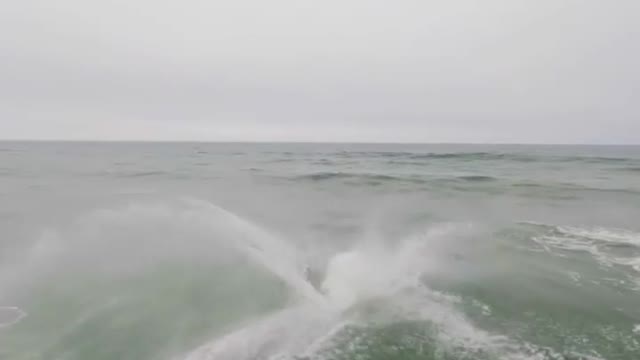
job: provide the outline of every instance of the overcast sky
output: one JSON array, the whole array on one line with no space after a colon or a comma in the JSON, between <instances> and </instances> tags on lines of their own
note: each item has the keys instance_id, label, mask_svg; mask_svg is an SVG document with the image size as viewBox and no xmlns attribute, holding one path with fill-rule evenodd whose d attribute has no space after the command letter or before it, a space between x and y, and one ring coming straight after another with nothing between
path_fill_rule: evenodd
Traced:
<instances>
[{"instance_id":1,"label":"overcast sky","mask_svg":"<svg viewBox=\"0 0 640 360\"><path fill-rule=\"evenodd\" d=\"M108 0L6 0L0 8L0 139L92 139L121 140L448 142L568 143L640 143L640 0L631 0L279 0Z\"/></svg>"}]
</instances>

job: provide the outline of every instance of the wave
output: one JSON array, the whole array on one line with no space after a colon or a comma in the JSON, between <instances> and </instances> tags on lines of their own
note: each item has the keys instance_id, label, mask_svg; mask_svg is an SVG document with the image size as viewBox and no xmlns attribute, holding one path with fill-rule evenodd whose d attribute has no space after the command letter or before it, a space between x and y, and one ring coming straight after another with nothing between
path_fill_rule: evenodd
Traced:
<instances>
[{"instance_id":1,"label":"wave","mask_svg":"<svg viewBox=\"0 0 640 360\"><path fill-rule=\"evenodd\" d=\"M209 179L213 177L212 175L194 172L183 169L179 170L170 171L166 170L154 170L132 171L121 171L99 172L88 175L91 176L96 176L101 177L106 176L121 179L156 178L179 179ZM205 167L211 164L199 163L193 163L192 165L196 167Z\"/></svg>"},{"instance_id":2,"label":"wave","mask_svg":"<svg viewBox=\"0 0 640 360\"><path fill-rule=\"evenodd\" d=\"M592 187L570 183L546 183L524 182L511 183L512 188L535 189L563 192L571 191L576 192L600 192L621 193L633 195L640 194L639 190L628 188L614 188ZM570 196L567 198L574 198Z\"/></svg>"},{"instance_id":3,"label":"wave","mask_svg":"<svg viewBox=\"0 0 640 360\"><path fill-rule=\"evenodd\" d=\"M151 171L144 171L124 172L120 172L116 173L116 177L128 178L147 177L164 176L169 174L171 174L165 171L153 170L149 170Z\"/></svg>"},{"instance_id":4,"label":"wave","mask_svg":"<svg viewBox=\"0 0 640 360\"><path fill-rule=\"evenodd\" d=\"M331 153L330 155L335 157L346 158L355 158L359 157L374 158L400 158L409 157L415 154L410 152L378 151L365 152L361 151L341 151L343 152Z\"/></svg>"},{"instance_id":5,"label":"wave","mask_svg":"<svg viewBox=\"0 0 640 360\"><path fill-rule=\"evenodd\" d=\"M598 227L586 228L567 226L558 226L539 223L524 223L533 226L539 227L546 231L542 234L534 236L532 240L543 248L546 252L557 255L562 255L561 251L589 253L602 267L609 268L616 266L621 266L633 270L637 274L629 274L631 280L636 281L640 279L640 258L640 233L624 229L615 229Z\"/></svg>"},{"instance_id":6,"label":"wave","mask_svg":"<svg viewBox=\"0 0 640 360\"><path fill-rule=\"evenodd\" d=\"M299 303L242 325L223 336L218 337L177 359L188 360L304 359L313 360L339 360L361 358L385 358L430 359L487 360L491 359L524 360L577 359L602 360L595 351L578 352L573 349L558 350L480 328L461 311L460 304L467 300L455 295L429 288L421 279L424 273L433 274L455 266L447 256L447 252L462 245L451 241L461 229L468 228L459 224L445 224L428 229L423 235L406 238L392 247L364 243L330 257L322 287L324 295L331 306L321 310L312 303ZM476 301L474 306L479 308L485 318L493 317L489 306Z\"/></svg>"},{"instance_id":7,"label":"wave","mask_svg":"<svg viewBox=\"0 0 640 360\"><path fill-rule=\"evenodd\" d=\"M183 360L276 359L341 359L367 357L384 354L390 349L378 340L385 332L401 330L407 333L394 347L398 351L415 352L419 349L432 348L458 359L490 359L492 355L506 353L519 357L519 350L507 350L505 345L511 342L507 337L491 334L474 326L456 307L460 298L430 289L420 280L424 272L439 272L450 263L443 254L451 245L450 236L462 229L452 224L432 229L423 235L409 238L392 248L370 244L364 244L336 254L330 258L321 288L329 307L319 308L312 302L301 303L252 322L210 342L185 355Z\"/></svg>"},{"instance_id":8,"label":"wave","mask_svg":"<svg viewBox=\"0 0 640 360\"><path fill-rule=\"evenodd\" d=\"M7 328L17 324L24 318L28 315L27 313L18 307L12 306L0 306L0 329Z\"/></svg>"},{"instance_id":9,"label":"wave","mask_svg":"<svg viewBox=\"0 0 640 360\"><path fill-rule=\"evenodd\" d=\"M319 182L336 181L353 181L359 184L377 185L397 183L400 184L404 183L417 184L427 184L431 181L438 183L452 181L460 181L480 183L498 181L495 177L483 175L464 175L441 179L433 179L431 180L414 176L406 176L404 177L379 174L367 173L328 172L319 172L315 173L303 175L293 178L296 180Z\"/></svg>"},{"instance_id":10,"label":"wave","mask_svg":"<svg viewBox=\"0 0 640 360\"><path fill-rule=\"evenodd\" d=\"M469 152L467 153L438 153L418 154L414 154L409 157L411 159L421 160L426 159L447 159L470 160L468 161L477 160L501 160L508 159L518 161L535 161L536 158L514 154L495 153L487 152Z\"/></svg>"},{"instance_id":11,"label":"wave","mask_svg":"<svg viewBox=\"0 0 640 360\"><path fill-rule=\"evenodd\" d=\"M423 165L429 160L447 160L470 161L504 161L523 162L527 163L532 162L557 162L602 163L614 163L637 162L638 158L596 156L584 155L560 155L538 154L528 154L513 152L432 152L425 153L415 152L384 152L377 151L373 152L342 152L330 154L330 155L341 158L371 158L388 159L390 163L419 165Z\"/></svg>"},{"instance_id":12,"label":"wave","mask_svg":"<svg viewBox=\"0 0 640 360\"><path fill-rule=\"evenodd\" d=\"M631 158L615 157L610 157L590 156L584 156L580 157L560 157L566 161L572 161L595 162L600 162L607 163L611 162L615 163L631 161L635 160Z\"/></svg>"},{"instance_id":13,"label":"wave","mask_svg":"<svg viewBox=\"0 0 640 360\"><path fill-rule=\"evenodd\" d=\"M176 201L132 204L124 207L95 210L73 221L66 226L44 232L12 268L3 270L0 286L0 301L18 304L32 315L13 328L9 337L0 337L0 358L8 351L7 358L16 358L26 353L58 358L62 350L72 352L71 358L96 358L82 334L89 329L107 333L104 337L92 340L119 351L143 346L145 351L135 358L159 358L165 348L154 349L147 345L159 338L166 344L192 345L193 339L180 339L184 331L194 332L194 338L223 333L231 326L290 303L306 301L323 310L326 302L304 278L302 269L305 262L298 251L274 234L235 214L207 202L190 199ZM110 319L127 318L127 329L138 329L134 337L109 336ZM54 341L59 344L58 350L48 350L46 345ZM9 324L0 313L0 321L4 327Z\"/></svg>"},{"instance_id":14,"label":"wave","mask_svg":"<svg viewBox=\"0 0 640 360\"><path fill-rule=\"evenodd\" d=\"M555 229L561 233L574 236L582 237L604 242L616 244L624 244L636 246L640 248L640 233L624 229L615 229L599 227L589 228L584 228L565 226L557 226Z\"/></svg>"},{"instance_id":15,"label":"wave","mask_svg":"<svg viewBox=\"0 0 640 360\"><path fill-rule=\"evenodd\" d=\"M21 290L34 298L52 291L59 297L43 297L26 304L8 301L29 310L30 316L14 327L18 344L24 344L20 336L37 328L43 335L23 352L53 359L67 353L72 358L93 358L83 335L89 330L103 335L97 341L102 348L121 349L143 346L151 348L135 358L170 358L190 360L290 360L297 359L332 360L375 357L392 358L399 352L427 358L433 353L443 358L471 360L508 359L555 359L547 348L537 347L508 336L501 330L487 330L466 313L462 304L470 299L431 286L429 279L456 275L475 281L478 272L463 260L479 236L474 227L464 223L435 224L389 241L368 237L328 256L320 286L313 287L303 274L309 259L288 240L233 212L206 201L182 199L174 202L145 203L94 211L62 229L48 233L30 250L25 271L12 271L17 277L14 287L0 286L0 290ZM264 301L278 287L286 289L284 299ZM477 303L486 320L494 321L490 306ZM60 314L53 326L42 322L51 312ZM128 324L117 336L110 337L114 325ZM53 340L58 344L55 350L45 349ZM184 342L185 334L198 334ZM612 236L598 234L602 237L624 241ZM38 289L26 289L31 281ZM53 308L59 302L63 308Z\"/></svg>"},{"instance_id":16,"label":"wave","mask_svg":"<svg viewBox=\"0 0 640 360\"><path fill-rule=\"evenodd\" d=\"M361 182L365 182L372 185L397 182L412 183L424 183L424 180L413 177L400 177L380 174L364 173L331 172L319 172L315 173L303 175L294 178L297 180L304 180L317 182L337 180L353 180Z\"/></svg>"},{"instance_id":17,"label":"wave","mask_svg":"<svg viewBox=\"0 0 640 360\"><path fill-rule=\"evenodd\" d=\"M489 176L477 175L469 175L465 176L458 176L457 179L473 182L486 182L497 181L498 179L494 177Z\"/></svg>"},{"instance_id":18,"label":"wave","mask_svg":"<svg viewBox=\"0 0 640 360\"><path fill-rule=\"evenodd\" d=\"M149 178L169 176L179 176L176 173L162 170L133 170L129 171L125 170L101 170L97 171L81 173L81 176L104 178L102 177L114 178L118 179L135 178Z\"/></svg>"},{"instance_id":19,"label":"wave","mask_svg":"<svg viewBox=\"0 0 640 360\"><path fill-rule=\"evenodd\" d=\"M640 166L638 167L628 167L616 169L618 171L635 172L640 172Z\"/></svg>"},{"instance_id":20,"label":"wave","mask_svg":"<svg viewBox=\"0 0 640 360\"><path fill-rule=\"evenodd\" d=\"M344 152L332 154L335 156L345 158L383 158L394 160L425 160L452 159L473 161L474 160L510 160L524 162L538 161L537 157L528 155L508 153L478 152L466 152L444 153L435 152L425 153L403 152L377 152Z\"/></svg>"}]
</instances>

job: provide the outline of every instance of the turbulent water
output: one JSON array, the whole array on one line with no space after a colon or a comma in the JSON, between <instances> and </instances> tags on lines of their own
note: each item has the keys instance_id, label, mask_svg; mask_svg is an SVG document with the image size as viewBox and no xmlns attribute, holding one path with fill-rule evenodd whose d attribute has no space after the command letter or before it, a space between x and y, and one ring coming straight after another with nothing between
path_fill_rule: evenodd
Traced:
<instances>
[{"instance_id":1,"label":"turbulent water","mask_svg":"<svg viewBox=\"0 0 640 360\"><path fill-rule=\"evenodd\" d=\"M365 360L369 359L512 360L640 360L640 147L424 145L376 145L0 142L0 359L69 360L143 359L192 360Z\"/></svg>"}]
</instances>

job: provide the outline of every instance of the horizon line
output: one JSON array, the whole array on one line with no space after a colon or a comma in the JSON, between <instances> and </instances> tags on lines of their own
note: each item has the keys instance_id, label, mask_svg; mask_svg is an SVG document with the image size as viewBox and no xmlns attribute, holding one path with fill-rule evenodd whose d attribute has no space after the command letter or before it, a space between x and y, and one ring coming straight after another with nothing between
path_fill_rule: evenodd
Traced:
<instances>
[{"instance_id":1,"label":"horizon line","mask_svg":"<svg viewBox=\"0 0 640 360\"><path fill-rule=\"evenodd\" d=\"M640 146L640 143L583 143L579 142L571 143L547 143L525 142L458 142L454 141L448 142L404 142L382 141L294 141L262 140L184 140L162 139L6 139L0 138L0 142L14 142L67 143L186 143L209 144L316 144L320 145L324 144L329 145L333 144L338 145L486 145L537 146Z\"/></svg>"}]
</instances>

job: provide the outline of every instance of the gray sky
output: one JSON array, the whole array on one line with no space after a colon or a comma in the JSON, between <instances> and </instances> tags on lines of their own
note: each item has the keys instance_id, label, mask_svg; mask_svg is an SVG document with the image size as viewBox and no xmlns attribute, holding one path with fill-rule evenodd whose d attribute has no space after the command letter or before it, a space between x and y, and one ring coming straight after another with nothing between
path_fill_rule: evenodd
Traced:
<instances>
[{"instance_id":1,"label":"gray sky","mask_svg":"<svg viewBox=\"0 0 640 360\"><path fill-rule=\"evenodd\" d=\"M0 11L0 139L49 139L279 141L640 143L640 0L386 0L194 0L174 1L152 0L22 0L5 2Z\"/></svg>"}]
</instances>

